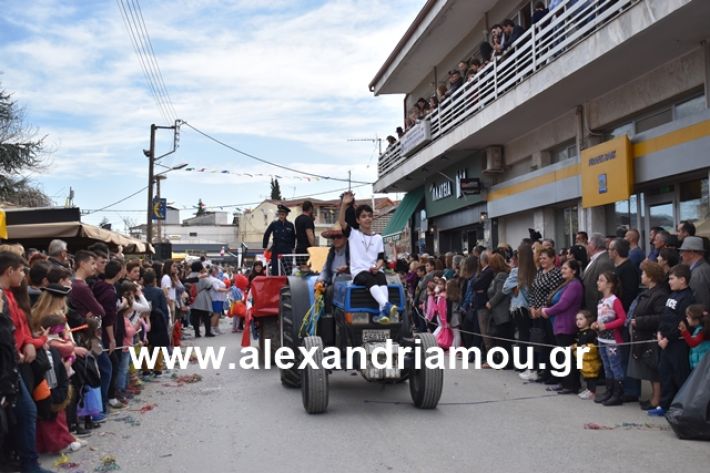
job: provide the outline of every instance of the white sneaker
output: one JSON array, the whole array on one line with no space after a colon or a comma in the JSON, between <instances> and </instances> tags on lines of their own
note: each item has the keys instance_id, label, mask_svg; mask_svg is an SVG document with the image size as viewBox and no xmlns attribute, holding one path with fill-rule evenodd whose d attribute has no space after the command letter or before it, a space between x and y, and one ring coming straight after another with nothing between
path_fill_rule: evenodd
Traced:
<instances>
[{"instance_id":1,"label":"white sneaker","mask_svg":"<svg viewBox=\"0 0 710 473\"><path fill-rule=\"evenodd\" d=\"M114 408L115 409L121 409L125 407L125 405L115 398L111 399L110 399L108 403L110 407Z\"/></svg>"},{"instance_id":2,"label":"white sneaker","mask_svg":"<svg viewBox=\"0 0 710 473\"><path fill-rule=\"evenodd\" d=\"M75 452L77 451L86 445L86 443L77 441L74 441L69 444L63 451L66 453Z\"/></svg>"},{"instance_id":3,"label":"white sneaker","mask_svg":"<svg viewBox=\"0 0 710 473\"><path fill-rule=\"evenodd\" d=\"M590 390L586 389L577 395L581 399L585 400L589 400L594 399L595 395Z\"/></svg>"},{"instance_id":4,"label":"white sneaker","mask_svg":"<svg viewBox=\"0 0 710 473\"><path fill-rule=\"evenodd\" d=\"M519 374L520 378L526 381L535 381L538 379L538 375L536 371L529 369Z\"/></svg>"}]
</instances>

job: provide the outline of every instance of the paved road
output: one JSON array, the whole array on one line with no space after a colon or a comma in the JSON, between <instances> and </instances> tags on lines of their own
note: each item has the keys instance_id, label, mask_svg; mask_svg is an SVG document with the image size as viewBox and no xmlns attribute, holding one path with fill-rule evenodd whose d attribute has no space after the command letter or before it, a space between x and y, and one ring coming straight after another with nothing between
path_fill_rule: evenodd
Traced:
<instances>
[{"instance_id":1,"label":"paved road","mask_svg":"<svg viewBox=\"0 0 710 473\"><path fill-rule=\"evenodd\" d=\"M123 471L136 472L345 472L503 471L507 472L568 471L580 472L705 471L710 463L710 446L707 442L679 441L671 431L657 430L667 427L664 419L650 419L635 405L607 408L570 396L549 395L540 384L525 384L511 371L446 371L444 393L438 409L431 411L416 410L411 404L407 384L379 386L347 373L337 373L330 377L330 404L326 415L310 416L302 409L300 391L282 388L277 371L200 371L203 381L178 387L168 379L148 385L134 409L148 402L158 405L148 413L122 412L113 415L90 440L92 448L70 455L80 466L75 470L92 471L103 454L112 454ZM199 339L197 345L227 346L231 361L239 358L239 337L227 334L209 340ZM650 424L644 429L594 431L583 429L588 421L611 426L623 423ZM115 419L131 415L142 423L136 427ZM180 374L198 372L196 364ZM43 464L50 466L54 458L47 457Z\"/></svg>"}]
</instances>

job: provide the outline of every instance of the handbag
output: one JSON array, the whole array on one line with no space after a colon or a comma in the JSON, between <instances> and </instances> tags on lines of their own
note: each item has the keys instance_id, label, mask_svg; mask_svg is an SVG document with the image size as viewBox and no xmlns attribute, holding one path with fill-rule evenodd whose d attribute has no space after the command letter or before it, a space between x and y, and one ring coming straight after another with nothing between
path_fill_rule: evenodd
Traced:
<instances>
[{"instance_id":1,"label":"handbag","mask_svg":"<svg viewBox=\"0 0 710 473\"><path fill-rule=\"evenodd\" d=\"M83 417L86 416L96 416L102 412L103 408L100 386L96 388L85 386L81 393L77 407L77 416Z\"/></svg>"}]
</instances>

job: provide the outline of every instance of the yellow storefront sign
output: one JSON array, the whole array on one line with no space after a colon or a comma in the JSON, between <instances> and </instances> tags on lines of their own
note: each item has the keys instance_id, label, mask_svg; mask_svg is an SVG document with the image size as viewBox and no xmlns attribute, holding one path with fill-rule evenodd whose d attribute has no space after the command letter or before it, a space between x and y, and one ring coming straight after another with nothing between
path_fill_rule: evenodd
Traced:
<instances>
[{"instance_id":1,"label":"yellow storefront sign","mask_svg":"<svg viewBox=\"0 0 710 473\"><path fill-rule=\"evenodd\" d=\"M580 166L581 170L582 204L584 208L594 207L609 204L628 199L633 191L634 176L633 157L633 148L628 136L624 135L614 139L582 151Z\"/></svg>"},{"instance_id":2,"label":"yellow storefront sign","mask_svg":"<svg viewBox=\"0 0 710 473\"><path fill-rule=\"evenodd\" d=\"M0 239L7 239L8 237L7 225L6 218L6 214L4 210L0 209Z\"/></svg>"}]
</instances>

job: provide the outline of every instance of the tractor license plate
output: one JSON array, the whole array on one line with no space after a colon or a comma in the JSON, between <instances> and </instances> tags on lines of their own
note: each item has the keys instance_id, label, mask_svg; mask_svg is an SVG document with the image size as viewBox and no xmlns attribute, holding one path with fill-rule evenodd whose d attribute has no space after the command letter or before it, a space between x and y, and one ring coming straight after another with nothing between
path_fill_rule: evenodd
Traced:
<instances>
[{"instance_id":1,"label":"tractor license plate","mask_svg":"<svg viewBox=\"0 0 710 473\"><path fill-rule=\"evenodd\" d=\"M365 329L362 333L362 342L375 341L384 341L390 338L390 330L388 329L383 330L371 329Z\"/></svg>"}]
</instances>

